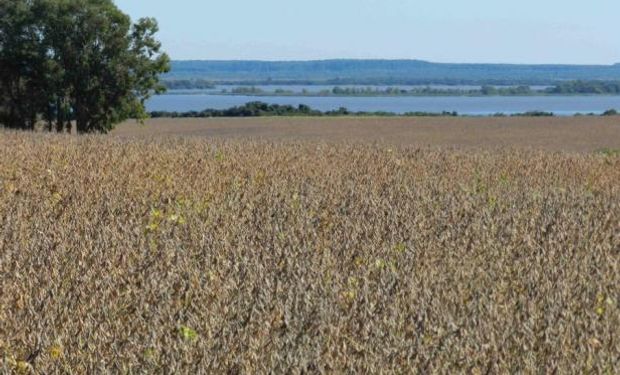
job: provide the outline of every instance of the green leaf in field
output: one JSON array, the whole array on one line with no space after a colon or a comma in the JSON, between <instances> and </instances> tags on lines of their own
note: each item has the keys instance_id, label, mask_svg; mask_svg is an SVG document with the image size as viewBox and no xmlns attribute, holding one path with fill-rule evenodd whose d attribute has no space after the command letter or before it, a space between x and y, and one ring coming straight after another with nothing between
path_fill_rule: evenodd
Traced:
<instances>
[{"instance_id":1,"label":"green leaf in field","mask_svg":"<svg viewBox=\"0 0 620 375\"><path fill-rule=\"evenodd\" d=\"M401 254L406 252L407 249L405 244L403 243L397 243L394 247L394 251Z\"/></svg>"},{"instance_id":2,"label":"green leaf in field","mask_svg":"<svg viewBox=\"0 0 620 375\"><path fill-rule=\"evenodd\" d=\"M198 335L196 331L191 328L184 325L182 325L179 329L182 338L188 341L196 341L198 337Z\"/></svg>"}]
</instances>

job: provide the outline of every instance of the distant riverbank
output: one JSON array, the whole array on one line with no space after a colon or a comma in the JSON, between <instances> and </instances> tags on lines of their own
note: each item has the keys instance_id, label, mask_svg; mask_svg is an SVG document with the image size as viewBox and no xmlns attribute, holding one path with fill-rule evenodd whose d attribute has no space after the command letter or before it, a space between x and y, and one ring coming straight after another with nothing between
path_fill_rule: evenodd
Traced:
<instances>
[{"instance_id":1,"label":"distant riverbank","mask_svg":"<svg viewBox=\"0 0 620 375\"><path fill-rule=\"evenodd\" d=\"M258 117L301 116L319 117L324 116L376 116L395 117L399 116L404 117L457 117L461 116L455 111L451 112L446 111L438 112L424 112L422 111L399 113L381 111L367 112L369 111L351 111L344 107L342 107L337 110L323 111L317 110L303 104L297 106L287 105L270 104L262 102L250 102L243 105L233 107L226 109L207 109L199 111L188 111L184 112L170 111L152 111L150 114L152 118L199 118L222 117ZM498 112L491 115L491 117L519 116L524 117L555 117L554 112L534 111L527 112L507 114ZM619 114L615 109L608 109L600 115L605 116L615 116ZM588 113L583 115L595 116L595 113Z\"/></svg>"},{"instance_id":2,"label":"distant riverbank","mask_svg":"<svg viewBox=\"0 0 620 375\"><path fill-rule=\"evenodd\" d=\"M259 97L248 95L214 95L207 93L180 93L155 96L146 103L148 112L200 112L206 109L225 110L235 107L239 107L258 100L274 105L298 107L302 105L321 112L339 111L343 107L349 112L386 113L401 115L408 113L431 113L456 112L460 115L473 116L488 116L500 113L510 115L531 112L551 112L558 116L572 116L576 114L601 114L610 109L620 108L620 96L551 96L454 96L450 97L430 96L394 96L374 97L360 96L356 97L344 96L271 96Z\"/></svg>"},{"instance_id":3,"label":"distant riverbank","mask_svg":"<svg viewBox=\"0 0 620 375\"><path fill-rule=\"evenodd\" d=\"M620 82L612 81L567 81L550 86L510 85L506 86L500 85L454 85L370 85L366 86L360 85L294 85L280 84L244 85L216 85L203 80L184 80L182 81L164 81L164 85L174 94L242 95L255 97L268 96L323 97L333 96L344 97L372 97L415 96L419 97L436 96L554 96L577 95L620 95Z\"/></svg>"}]
</instances>

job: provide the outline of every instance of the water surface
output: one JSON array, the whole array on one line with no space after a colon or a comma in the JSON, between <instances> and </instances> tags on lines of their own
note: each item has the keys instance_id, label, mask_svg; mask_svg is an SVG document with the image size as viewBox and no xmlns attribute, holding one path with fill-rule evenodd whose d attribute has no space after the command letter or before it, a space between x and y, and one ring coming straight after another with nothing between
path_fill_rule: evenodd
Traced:
<instances>
[{"instance_id":1,"label":"water surface","mask_svg":"<svg viewBox=\"0 0 620 375\"><path fill-rule=\"evenodd\" d=\"M552 112L558 115L573 115L577 113L594 113L598 114L613 108L620 109L620 96L531 96L519 97L509 96L465 97L347 97L334 96L328 97L280 96L225 96L206 93L178 94L173 93L154 97L147 102L147 110L152 111L200 111L208 108L217 109L224 109L245 104L252 101L260 101L272 104L293 105L305 104L315 109L323 111L336 110L341 107L345 107L351 111L365 111L369 112L380 111L399 113L420 111L429 112L455 111L464 115L488 115L496 113L510 114L531 111L543 111Z\"/></svg>"}]
</instances>

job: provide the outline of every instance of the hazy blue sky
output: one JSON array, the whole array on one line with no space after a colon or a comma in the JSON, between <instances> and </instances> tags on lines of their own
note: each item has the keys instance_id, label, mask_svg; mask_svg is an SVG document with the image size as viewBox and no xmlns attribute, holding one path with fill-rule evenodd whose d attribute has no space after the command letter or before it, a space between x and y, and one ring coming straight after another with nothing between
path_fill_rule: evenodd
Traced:
<instances>
[{"instance_id":1,"label":"hazy blue sky","mask_svg":"<svg viewBox=\"0 0 620 375\"><path fill-rule=\"evenodd\" d=\"M575 63L606 64L620 62L620 0L133 0L116 0L117 4L133 17L154 16L160 21L160 39L173 59L247 59L278 60L344 58L402 58L449 62Z\"/></svg>"}]
</instances>

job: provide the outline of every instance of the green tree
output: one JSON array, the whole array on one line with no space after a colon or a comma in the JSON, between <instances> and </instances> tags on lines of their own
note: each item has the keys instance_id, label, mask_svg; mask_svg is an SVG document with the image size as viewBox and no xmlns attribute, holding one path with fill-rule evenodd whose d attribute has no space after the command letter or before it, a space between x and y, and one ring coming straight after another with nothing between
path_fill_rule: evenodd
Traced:
<instances>
[{"instance_id":1,"label":"green tree","mask_svg":"<svg viewBox=\"0 0 620 375\"><path fill-rule=\"evenodd\" d=\"M4 115L0 120L12 127L31 128L38 117L47 121L49 129L64 130L70 129L70 122L74 119L78 133L95 132L108 132L115 124L132 117L142 119L146 117L144 103L152 95L166 90L158 78L160 74L169 70L170 61L167 55L161 52L161 44L154 38L158 30L157 22L150 18L140 19L135 24L110 0L0 0L3 6L8 3L10 11L0 12L0 62L3 73L2 81L2 97L9 97L0 106ZM11 96L16 85L24 92L35 95ZM33 119L32 113L21 114L20 106L36 111ZM21 67L27 74L20 72Z\"/></svg>"},{"instance_id":2,"label":"green tree","mask_svg":"<svg viewBox=\"0 0 620 375\"><path fill-rule=\"evenodd\" d=\"M0 0L0 121L10 128L18 128L33 129L37 120L37 114L44 102L43 83L44 79L43 66L44 66L42 37L31 11L32 2L27 0Z\"/></svg>"},{"instance_id":3,"label":"green tree","mask_svg":"<svg viewBox=\"0 0 620 375\"><path fill-rule=\"evenodd\" d=\"M489 95L489 96L493 95L497 95L498 91L496 87L488 85L483 85L481 88L481 94L484 95Z\"/></svg>"}]
</instances>

